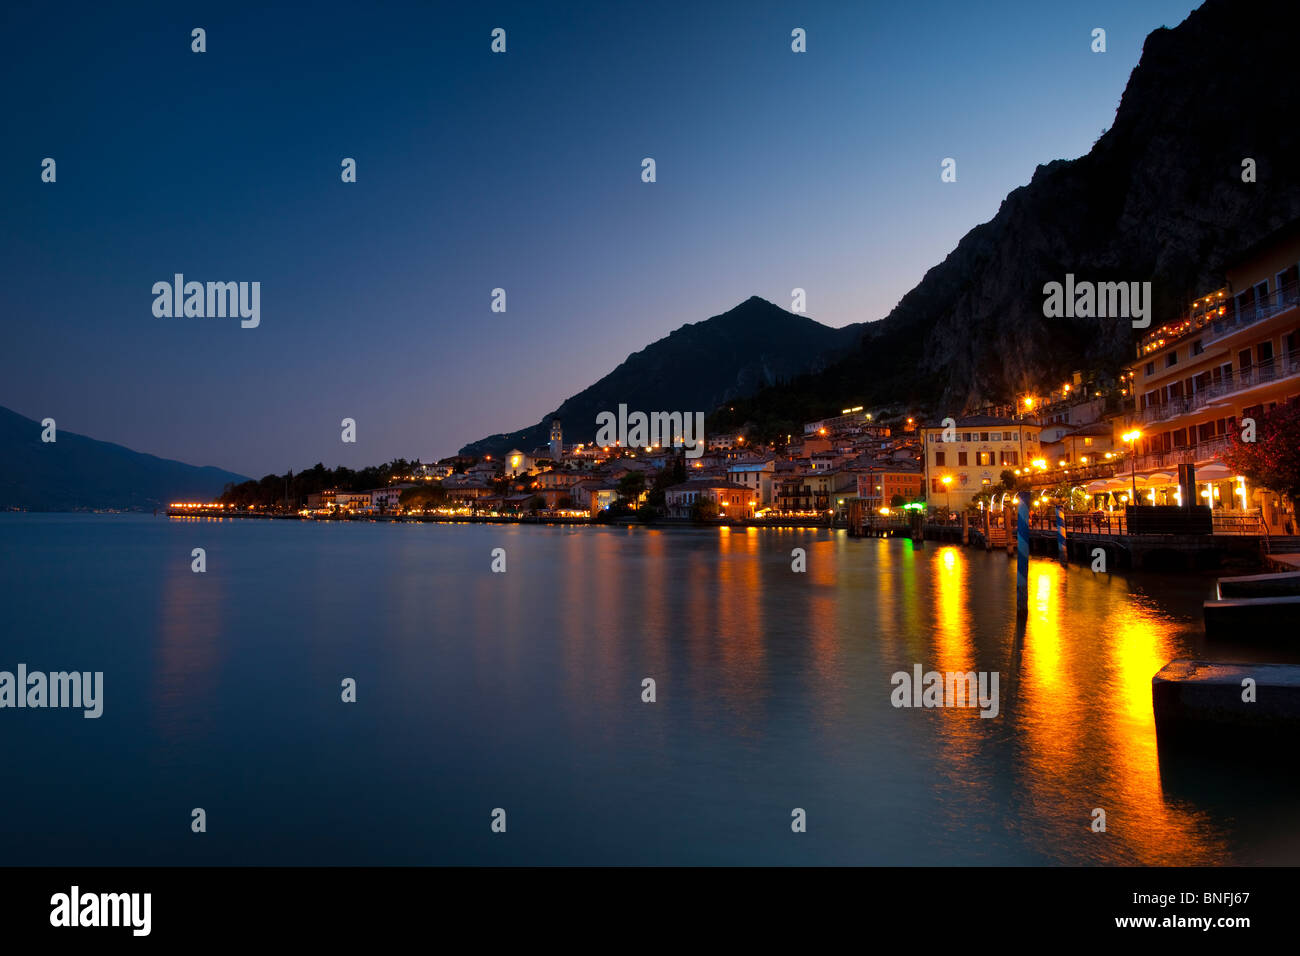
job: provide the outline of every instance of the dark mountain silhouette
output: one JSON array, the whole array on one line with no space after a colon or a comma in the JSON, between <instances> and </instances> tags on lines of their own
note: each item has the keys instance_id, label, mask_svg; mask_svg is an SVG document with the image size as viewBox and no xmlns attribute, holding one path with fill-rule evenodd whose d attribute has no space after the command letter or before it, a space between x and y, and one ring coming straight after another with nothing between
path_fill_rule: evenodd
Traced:
<instances>
[{"instance_id":1,"label":"dark mountain silhouette","mask_svg":"<svg viewBox=\"0 0 1300 956\"><path fill-rule=\"evenodd\" d=\"M1300 214L1300 87L1292 68L1295 37L1300 34L1300 4L1257 0L1209 0L1175 28L1160 28L1148 36L1111 125L1084 157L1039 165L1029 184L1010 192L992 220L972 229L884 319L835 332L753 298L725 315L682 329L630 358L615 371L559 408L567 439L590 439L596 412L625 403L644 410L714 409L709 430L747 426L768 437L848 405L902 403L951 411L1009 401L1022 392L1057 385L1076 369L1115 371L1132 355L1134 332L1130 319L1045 318L1043 285L1072 273L1081 281L1151 281L1153 326L1177 315L1192 299L1221 285L1224 262ZM533 448L545 442L549 414L535 427L470 444L467 454ZM1246 158L1255 162L1255 182L1241 178Z\"/></svg>"},{"instance_id":2,"label":"dark mountain silhouette","mask_svg":"<svg viewBox=\"0 0 1300 956\"><path fill-rule=\"evenodd\" d=\"M132 451L122 446L85 437L59 428L54 442L41 442L41 424L0 406L0 507L47 511L86 509L152 509L180 499L207 500L216 499L227 482L243 482L246 477L211 467L199 467Z\"/></svg>"},{"instance_id":3,"label":"dark mountain silhouette","mask_svg":"<svg viewBox=\"0 0 1300 956\"><path fill-rule=\"evenodd\" d=\"M764 418L766 408L816 406L821 414L847 404L923 401L953 411L1009 400L1032 387L1058 384L1074 369L1115 369L1131 357L1135 332L1129 319L1045 319L1043 285L1071 273L1085 281L1152 281L1153 327L1175 316L1196 297L1221 285L1224 262L1300 214L1300 86L1294 71L1295 38L1300 30L1300 4L1247 0L1210 0L1174 29L1160 28L1147 37L1139 64L1132 73L1112 125L1084 157L1040 165L1028 185L1011 191L992 220L971 230L944 261L930 270L885 319L868 324L857 349L823 371L757 395L735 411ZM1255 160L1256 182L1243 182L1243 162ZM741 424L723 411L713 419L718 428Z\"/></svg>"},{"instance_id":4,"label":"dark mountain silhouette","mask_svg":"<svg viewBox=\"0 0 1300 956\"><path fill-rule=\"evenodd\" d=\"M462 455L500 454L514 447L527 451L547 444L551 419L561 418L566 443L589 442L595 437L597 413L616 410L621 402L631 410L654 411L709 412L724 401L750 394L761 387L820 367L852 346L864 328L861 324L835 329L787 311L755 296L725 313L700 322L687 324L631 356L611 372L530 427L515 432L490 436L463 447Z\"/></svg>"}]
</instances>

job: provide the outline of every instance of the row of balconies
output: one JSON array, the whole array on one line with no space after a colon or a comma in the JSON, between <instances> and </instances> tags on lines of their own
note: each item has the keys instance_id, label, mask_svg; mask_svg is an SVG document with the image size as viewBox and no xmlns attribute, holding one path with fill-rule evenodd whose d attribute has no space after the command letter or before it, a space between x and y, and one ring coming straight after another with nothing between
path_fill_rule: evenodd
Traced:
<instances>
[{"instance_id":1,"label":"row of balconies","mask_svg":"<svg viewBox=\"0 0 1300 956\"><path fill-rule=\"evenodd\" d=\"M1207 461L1217 456L1229 447L1229 437L1225 435L1198 442L1192 445L1163 452L1155 452L1138 455L1133 466L1137 472L1160 468L1168 468L1181 464L1193 464ZM1128 468L1119 468L1116 472L1122 474Z\"/></svg>"},{"instance_id":2,"label":"row of balconies","mask_svg":"<svg viewBox=\"0 0 1300 956\"><path fill-rule=\"evenodd\" d=\"M1169 420L1199 409L1218 399L1255 387L1300 376L1300 350L1261 364L1233 371L1225 378L1196 391L1192 395L1176 398L1157 405L1152 405L1137 412L1134 418L1135 423L1150 424Z\"/></svg>"},{"instance_id":3,"label":"row of balconies","mask_svg":"<svg viewBox=\"0 0 1300 956\"><path fill-rule=\"evenodd\" d=\"M1265 320L1300 303L1300 283L1290 282L1252 301L1239 303L1234 299L1226 299L1222 306L1222 316L1217 308L1175 324L1173 328L1166 326L1145 336L1137 346L1137 357L1146 357L1164 339L1180 342L1188 336L1200 332L1205 345Z\"/></svg>"}]
</instances>

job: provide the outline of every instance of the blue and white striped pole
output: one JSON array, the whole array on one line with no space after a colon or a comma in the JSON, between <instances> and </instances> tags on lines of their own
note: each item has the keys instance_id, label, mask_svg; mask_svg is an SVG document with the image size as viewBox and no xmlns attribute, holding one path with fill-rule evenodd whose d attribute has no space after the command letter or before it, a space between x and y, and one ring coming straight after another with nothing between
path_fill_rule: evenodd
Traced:
<instances>
[{"instance_id":1,"label":"blue and white striped pole","mask_svg":"<svg viewBox=\"0 0 1300 956\"><path fill-rule=\"evenodd\" d=\"M1028 611L1028 571L1030 538L1029 515L1031 492L1023 491L1018 493L1017 550L1017 618L1026 618Z\"/></svg>"},{"instance_id":2,"label":"blue and white striped pole","mask_svg":"<svg viewBox=\"0 0 1300 956\"><path fill-rule=\"evenodd\" d=\"M1058 557L1060 564L1064 567L1068 567L1068 558L1065 529L1063 507L1058 505L1056 508L1056 525L1057 535Z\"/></svg>"}]
</instances>

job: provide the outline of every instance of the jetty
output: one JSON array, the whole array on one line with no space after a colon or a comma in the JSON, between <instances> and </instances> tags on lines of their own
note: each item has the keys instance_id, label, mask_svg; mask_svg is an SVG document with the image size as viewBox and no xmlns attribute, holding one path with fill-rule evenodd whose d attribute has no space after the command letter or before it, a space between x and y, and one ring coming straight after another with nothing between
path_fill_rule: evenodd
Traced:
<instances>
[{"instance_id":1,"label":"jetty","mask_svg":"<svg viewBox=\"0 0 1300 956\"><path fill-rule=\"evenodd\" d=\"M1176 658L1164 666L1152 679L1152 696L1156 727L1162 743L1183 740L1202 742L1208 737L1255 743L1263 738L1292 740L1300 727L1300 664L1213 662Z\"/></svg>"},{"instance_id":2,"label":"jetty","mask_svg":"<svg viewBox=\"0 0 1300 956\"><path fill-rule=\"evenodd\" d=\"M1272 638L1291 643L1300 631L1300 570L1286 572L1219 578L1216 599L1204 602L1203 610L1207 638L1224 641L1246 636L1253 640Z\"/></svg>"}]
</instances>

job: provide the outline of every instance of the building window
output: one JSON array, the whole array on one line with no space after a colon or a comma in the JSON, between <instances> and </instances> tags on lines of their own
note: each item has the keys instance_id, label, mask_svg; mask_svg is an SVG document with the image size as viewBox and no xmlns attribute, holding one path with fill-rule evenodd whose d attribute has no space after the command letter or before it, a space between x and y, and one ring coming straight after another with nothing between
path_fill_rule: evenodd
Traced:
<instances>
[{"instance_id":1,"label":"building window","mask_svg":"<svg viewBox=\"0 0 1300 956\"><path fill-rule=\"evenodd\" d=\"M1155 364L1152 360L1152 362L1148 362L1145 366L1144 373L1147 377L1155 374Z\"/></svg>"},{"instance_id":2,"label":"building window","mask_svg":"<svg viewBox=\"0 0 1300 956\"><path fill-rule=\"evenodd\" d=\"M1191 344L1191 355L1197 355L1202 354L1204 350L1203 344L1201 339L1196 339Z\"/></svg>"},{"instance_id":3,"label":"building window","mask_svg":"<svg viewBox=\"0 0 1300 956\"><path fill-rule=\"evenodd\" d=\"M968 464L967 457L968 459L968 453L965 451L959 451L957 454L959 466L964 466Z\"/></svg>"},{"instance_id":4,"label":"building window","mask_svg":"<svg viewBox=\"0 0 1300 956\"><path fill-rule=\"evenodd\" d=\"M977 452L977 465L986 467L993 465L993 454L990 452L982 452Z\"/></svg>"},{"instance_id":5,"label":"building window","mask_svg":"<svg viewBox=\"0 0 1300 956\"><path fill-rule=\"evenodd\" d=\"M935 464L937 467L941 467L945 466L945 452L935 452Z\"/></svg>"},{"instance_id":6,"label":"building window","mask_svg":"<svg viewBox=\"0 0 1300 956\"><path fill-rule=\"evenodd\" d=\"M1166 368L1172 367L1177 364L1177 351L1172 351L1166 356L1165 363Z\"/></svg>"}]
</instances>

